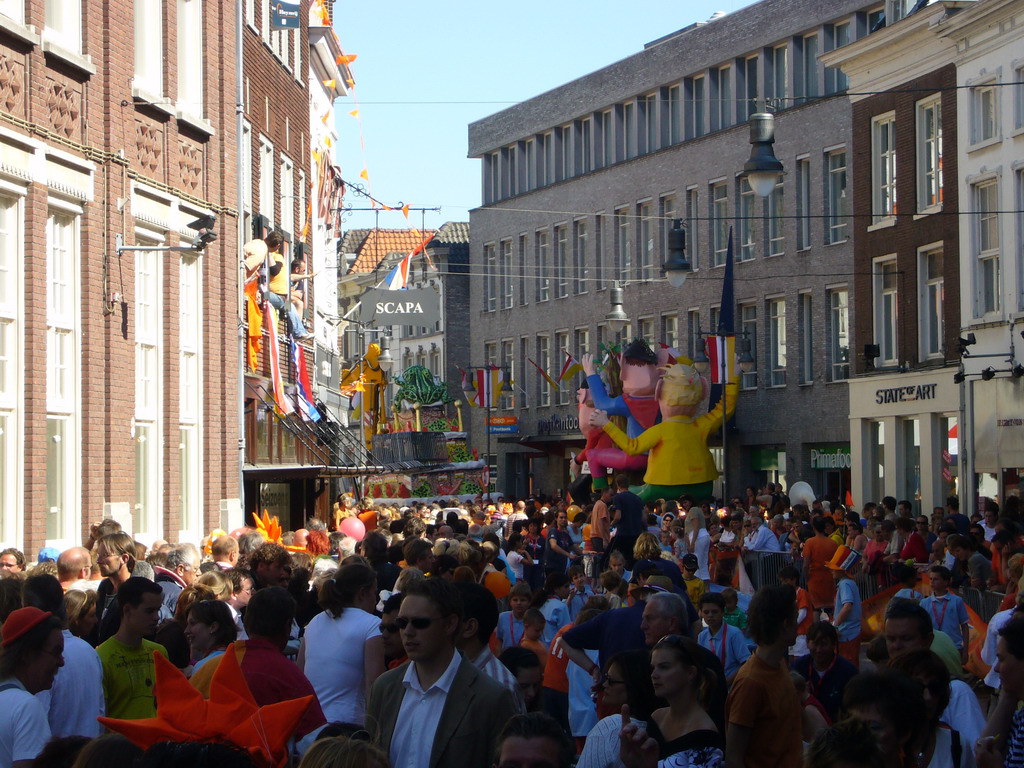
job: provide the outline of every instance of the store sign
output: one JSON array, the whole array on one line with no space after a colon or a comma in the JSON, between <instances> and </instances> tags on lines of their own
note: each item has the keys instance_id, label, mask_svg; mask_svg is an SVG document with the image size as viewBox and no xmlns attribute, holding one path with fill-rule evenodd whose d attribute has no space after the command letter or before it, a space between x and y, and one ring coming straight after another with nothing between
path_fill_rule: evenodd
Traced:
<instances>
[{"instance_id":1,"label":"store sign","mask_svg":"<svg viewBox=\"0 0 1024 768\"><path fill-rule=\"evenodd\" d=\"M371 289L363 293L360 298L360 323L377 326L409 325L414 326L431 326L440 320L440 308L439 293L429 288L392 291L383 289Z\"/></svg>"},{"instance_id":2,"label":"store sign","mask_svg":"<svg viewBox=\"0 0 1024 768\"><path fill-rule=\"evenodd\" d=\"M518 433L518 418L513 416L493 416L488 418L488 432L491 434L514 434Z\"/></svg>"},{"instance_id":3,"label":"store sign","mask_svg":"<svg viewBox=\"0 0 1024 768\"><path fill-rule=\"evenodd\" d=\"M932 400L936 399L937 383L932 383L877 389L875 395L877 404L886 404Z\"/></svg>"},{"instance_id":4,"label":"store sign","mask_svg":"<svg viewBox=\"0 0 1024 768\"><path fill-rule=\"evenodd\" d=\"M275 0L272 5L271 29L277 30L282 29L298 29L300 26L300 5Z\"/></svg>"},{"instance_id":5,"label":"store sign","mask_svg":"<svg viewBox=\"0 0 1024 768\"><path fill-rule=\"evenodd\" d=\"M851 452L848 446L828 446L819 448L812 448L810 454L810 468L817 469L833 470L840 469L850 469L852 464Z\"/></svg>"},{"instance_id":6,"label":"store sign","mask_svg":"<svg viewBox=\"0 0 1024 768\"><path fill-rule=\"evenodd\" d=\"M547 434L569 434L579 431L579 420L577 416L553 416L549 418L537 420L537 432L542 435Z\"/></svg>"}]
</instances>

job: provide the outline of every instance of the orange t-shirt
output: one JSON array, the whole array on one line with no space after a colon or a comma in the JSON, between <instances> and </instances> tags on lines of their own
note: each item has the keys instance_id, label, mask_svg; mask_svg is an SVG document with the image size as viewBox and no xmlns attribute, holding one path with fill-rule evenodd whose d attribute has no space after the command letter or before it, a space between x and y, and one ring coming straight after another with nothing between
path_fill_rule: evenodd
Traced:
<instances>
[{"instance_id":1,"label":"orange t-shirt","mask_svg":"<svg viewBox=\"0 0 1024 768\"><path fill-rule=\"evenodd\" d=\"M547 651L544 645L541 641L534 641L524 637L520 641L519 645L532 651L538 656L542 670L546 668L547 655Z\"/></svg>"},{"instance_id":2,"label":"orange t-shirt","mask_svg":"<svg viewBox=\"0 0 1024 768\"><path fill-rule=\"evenodd\" d=\"M570 624L559 629L552 641L544 668L543 681L544 687L567 694L569 693L569 685L567 677L567 666L570 660L562 645L558 642L560 637L574 625Z\"/></svg>"},{"instance_id":3,"label":"orange t-shirt","mask_svg":"<svg viewBox=\"0 0 1024 768\"><path fill-rule=\"evenodd\" d=\"M814 611L810 596L804 588L797 587L797 605L798 611L805 608L807 612L803 621L798 625L797 632L798 635L806 635L807 632L814 620Z\"/></svg>"},{"instance_id":4,"label":"orange t-shirt","mask_svg":"<svg viewBox=\"0 0 1024 768\"><path fill-rule=\"evenodd\" d=\"M807 579L807 589L814 607L820 608L833 605L835 599L835 585L831 572L825 564L829 562L838 548L838 544L830 538L816 535L804 543L803 554Z\"/></svg>"}]
</instances>

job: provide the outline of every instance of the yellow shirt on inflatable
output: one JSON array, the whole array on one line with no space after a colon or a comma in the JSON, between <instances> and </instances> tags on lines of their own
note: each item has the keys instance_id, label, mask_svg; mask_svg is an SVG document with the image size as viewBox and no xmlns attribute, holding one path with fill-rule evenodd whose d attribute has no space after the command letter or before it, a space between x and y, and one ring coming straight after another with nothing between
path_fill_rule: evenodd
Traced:
<instances>
[{"instance_id":1,"label":"yellow shirt on inflatable","mask_svg":"<svg viewBox=\"0 0 1024 768\"><path fill-rule=\"evenodd\" d=\"M722 425L722 401L713 410L695 419L682 416L672 416L646 430L635 438L630 438L620 429L610 422L602 428L620 449L631 456L649 452L647 471L643 479L649 485L684 485L697 484L715 480L719 474L707 445L708 435ZM729 403L729 415L734 411L738 388L737 384L731 383L726 386L726 398Z\"/></svg>"}]
</instances>

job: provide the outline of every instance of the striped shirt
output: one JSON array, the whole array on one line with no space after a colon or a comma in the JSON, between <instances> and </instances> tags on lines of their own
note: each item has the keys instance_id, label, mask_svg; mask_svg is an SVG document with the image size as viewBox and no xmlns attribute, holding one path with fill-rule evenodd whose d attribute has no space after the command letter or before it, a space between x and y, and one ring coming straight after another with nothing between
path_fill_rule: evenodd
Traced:
<instances>
[{"instance_id":1,"label":"striped shirt","mask_svg":"<svg viewBox=\"0 0 1024 768\"><path fill-rule=\"evenodd\" d=\"M525 714L526 710L525 703L516 678L508 668L486 648L475 658L471 660L474 666L480 671L509 689L513 694L519 713Z\"/></svg>"},{"instance_id":2,"label":"striped shirt","mask_svg":"<svg viewBox=\"0 0 1024 768\"><path fill-rule=\"evenodd\" d=\"M1005 754L1005 768L1024 768L1024 709L1018 709L1013 718Z\"/></svg>"}]
</instances>

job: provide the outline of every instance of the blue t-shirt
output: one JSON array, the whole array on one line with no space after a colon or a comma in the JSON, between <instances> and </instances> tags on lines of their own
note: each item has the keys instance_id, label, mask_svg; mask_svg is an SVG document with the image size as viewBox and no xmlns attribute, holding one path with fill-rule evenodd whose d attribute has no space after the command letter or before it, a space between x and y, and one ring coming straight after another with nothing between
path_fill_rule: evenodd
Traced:
<instances>
[{"instance_id":1,"label":"blue t-shirt","mask_svg":"<svg viewBox=\"0 0 1024 768\"><path fill-rule=\"evenodd\" d=\"M615 494L611 506L620 511L620 517L616 526L618 536L637 537L645 531L644 516L645 505L639 496L629 491L625 491Z\"/></svg>"},{"instance_id":2,"label":"blue t-shirt","mask_svg":"<svg viewBox=\"0 0 1024 768\"><path fill-rule=\"evenodd\" d=\"M523 619L516 619L512 611L505 611L499 615L498 624L496 628L496 633L502 650L514 646L518 645L523 636L524 630Z\"/></svg>"},{"instance_id":3,"label":"blue t-shirt","mask_svg":"<svg viewBox=\"0 0 1024 768\"><path fill-rule=\"evenodd\" d=\"M923 593L911 588L904 588L895 593L894 598L899 598L917 601L921 601L924 597Z\"/></svg>"},{"instance_id":4,"label":"blue t-shirt","mask_svg":"<svg viewBox=\"0 0 1024 768\"><path fill-rule=\"evenodd\" d=\"M541 640L545 646L549 646L558 630L571 623L568 610L565 604L557 598L551 596L540 609L546 620L545 626L541 636Z\"/></svg>"},{"instance_id":5,"label":"blue t-shirt","mask_svg":"<svg viewBox=\"0 0 1024 768\"><path fill-rule=\"evenodd\" d=\"M835 608L837 615L844 605L848 603L852 604L852 610L844 621L836 627L840 642L847 642L857 639L861 632L861 603L859 591L856 582L849 578L844 578L837 585L835 603Z\"/></svg>"},{"instance_id":6,"label":"blue t-shirt","mask_svg":"<svg viewBox=\"0 0 1024 768\"><path fill-rule=\"evenodd\" d=\"M575 623L578 615L589 598L594 595L593 589L588 585L584 585L583 592L577 592L573 587L566 602L571 621Z\"/></svg>"},{"instance_id":7,"label":"blue t-shirt","mask_svg":"<svg viewBox=\"0 0 1024 768\"><path fill-rule=\"evenodd\" d=\"M642 649L646 647L643 633L640 627L645 603L639 600L634 605L607 611L588 621L572 628L562 635L562 641L574 648L589 650L597 649L602 667L612 656L622 651Z\"/></svg>"},{"instance_id":8,"label":"blue t-shirt","mask_svg":"<svg viewBox=\"0 0 1024 768\"><path fill-rule=\"evenodd\" d=\"M723 622L717 635L712 636L710 628L703 629L698 636L698 644L711 651L723 663L724 673L727 678L734 675L751 654L741 630Z\"/></svg>"},{"instance_id":9,"label":"blue t-shirt","mask_svg":"<svg viewBox=\"0 0 1024 768\"><path fill-rule=\"evenodd\" d=\"M962 650L964 646L964 639L960 626L968 622L968 617L965 605L961 597L948 593L942 597L930 596L921 601L921 605L929 614L932 619L933 628L948 634L958 649Z\"/></svg>"}]
</instances>

